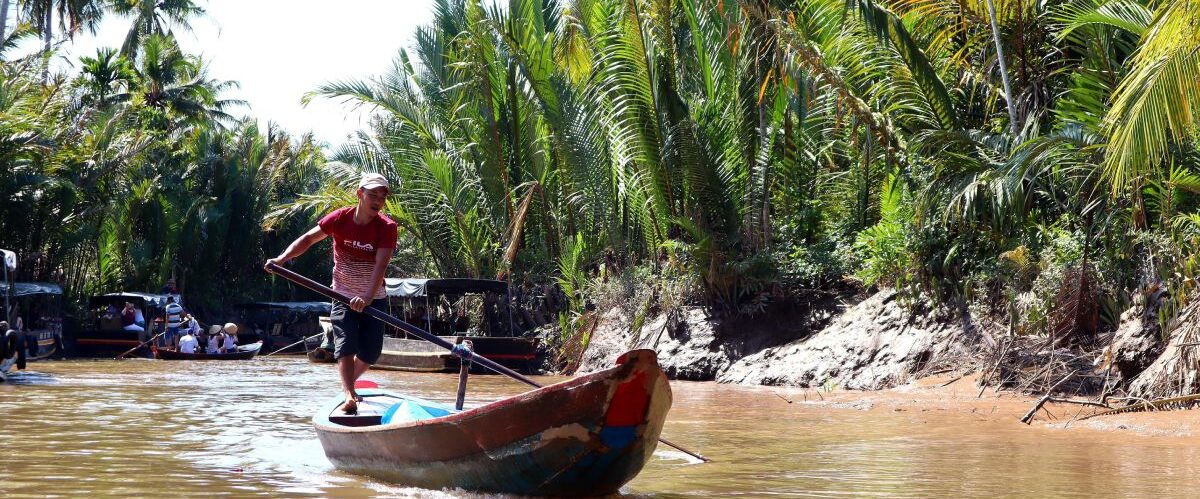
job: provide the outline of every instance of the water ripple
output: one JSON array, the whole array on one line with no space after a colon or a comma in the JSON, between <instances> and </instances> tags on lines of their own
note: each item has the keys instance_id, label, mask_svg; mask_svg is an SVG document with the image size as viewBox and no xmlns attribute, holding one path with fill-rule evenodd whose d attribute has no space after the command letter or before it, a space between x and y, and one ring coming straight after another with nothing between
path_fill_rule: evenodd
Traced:
<instances>
[{"instance_id":1,"label":"water ripple","mask_svg":"<svg viewBox=\"0 0 1200 499\"><path fill-rule=\"evenodd\" d=\"M337 471L326 459L309 420L320 403L339 390L332 366L311 364L295 357L244 362L69 361L35 363L0 387L0 496L7 498L56 496L139 497L181 496L396 497L498 497L455 490L433 491L403 487ZM650 464L623 492L633 497L992 497L1018 494L1035 497L1188 496L1198 486L1200 451L1189 445L1158 445L1154 439L1118 440L1096 437L1094 433L1033 431L1024 426L932 419L914 420L892 414L800 405L780 406L771 392L750 388L674 382L675 403L663 435L715 460L703 465L682 453L661 445ZM457 376L372 372L367 376L385 386L449 403ZM479 404L521 392L521 386L496 376L473 377L467 403Z\"/></svg>"}]
</instances>

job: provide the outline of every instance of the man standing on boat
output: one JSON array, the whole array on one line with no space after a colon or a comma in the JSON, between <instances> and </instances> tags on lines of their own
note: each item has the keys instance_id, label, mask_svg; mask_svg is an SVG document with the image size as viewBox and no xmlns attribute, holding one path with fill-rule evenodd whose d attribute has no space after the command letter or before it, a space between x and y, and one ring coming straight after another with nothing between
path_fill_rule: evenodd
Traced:
<instances>
[{"instance_id":1,"label":"man standing on boat","mask_svg":"<svg viewBox=\"0 0 1200 499\"><path fill-rule=\"evenodd\" d=\"M177 348L176 340L179 336L179 331L183 323L184 308L177 303L174 296L168 296L167 300L167 304L164 309L166 317L166 332L163 343L167 348Z\"/></svg>"},{"instance_id":2,"label":"man standing on boat","mask_svg":"<svg viewBox=\"0 0 1200 499\"><path fill-rule=\"evenodd\" d=\"M315 243L332 235L334 247L333 289L352 298L349 304L333 302L331 317L334 334L334 351L346 400L341 409L348 414L356 413L359 398L354 387L356 380L377 361L382 350L384 324L362 312L367 306L386 307L386 293L383 285L386 269L397 244L397 224L381 213L390 190L387 180L378 173L367 173L362 176L357 193L358 204L336 210L321 219L317 225L291 243L284 252L266 263L281 265L301 255Z\"/></svg>"}]
</instances>

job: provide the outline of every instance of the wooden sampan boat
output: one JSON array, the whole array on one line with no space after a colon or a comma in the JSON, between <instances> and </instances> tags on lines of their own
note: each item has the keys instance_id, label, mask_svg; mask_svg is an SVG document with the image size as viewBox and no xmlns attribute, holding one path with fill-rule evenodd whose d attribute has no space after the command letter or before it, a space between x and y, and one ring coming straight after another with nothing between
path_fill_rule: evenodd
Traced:
<instances>
[{"instance_id":1,"label":"wooden sampan boat","mask_svg":"<svg viewBox=\"0 0 1200 499\"><path fill-rule=\"evenodd\" d=\"M246 345L241 345L237 347L238 351L234 353L208 354L204 353L185 353L174 350L164 349L156 349L154 352L155 358L162 360L247 360L251 359L258 354L262 346L262 342L260 341Z\"/></svg>"},{"instance_id":2,"label":"wooden sampan boat","mask_svg":"<svg viewBox=\"0 0 1200 499\"><path fill-rule=\"evenodd\" d=\"M671 390L652 350L633 350L621 356L614 367L460 412L415 398L380 390L360 390L363 399L357 415L347 416L340 412L341 396L324 405L312 420L327 456L338 468L408 485L433 489L451 488L530 495L587 496L610 494L635 477L652 455L671 403ZM383 423L388 409L417 406L419 416Z\"/></svg>"}]
</instances>

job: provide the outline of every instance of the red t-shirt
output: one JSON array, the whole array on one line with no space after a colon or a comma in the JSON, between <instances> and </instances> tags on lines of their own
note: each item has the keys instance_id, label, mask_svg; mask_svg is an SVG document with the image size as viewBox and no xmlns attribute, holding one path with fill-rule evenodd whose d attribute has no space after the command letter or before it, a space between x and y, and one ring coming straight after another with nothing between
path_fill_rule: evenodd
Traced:
<instances>
[{"instance_id":1,"label":"red t-shirt","mask_svg":"<svg viewBox=\"0 0 1200 499\"><path fill-rule=\"evenodd\" d=\"M383 285L374 290L369 290L371 274L374 268L376 251L383 249L394 249L397 244L397 224L385 216L380 214L365 225L360 225L354 222L355 206L348 206L334 211L317 222L322 231L331 236L334 242L334 264L332 289L351 296L371 296L375 299L385 298L386 293Z\"/></svg>"}]
</instances>

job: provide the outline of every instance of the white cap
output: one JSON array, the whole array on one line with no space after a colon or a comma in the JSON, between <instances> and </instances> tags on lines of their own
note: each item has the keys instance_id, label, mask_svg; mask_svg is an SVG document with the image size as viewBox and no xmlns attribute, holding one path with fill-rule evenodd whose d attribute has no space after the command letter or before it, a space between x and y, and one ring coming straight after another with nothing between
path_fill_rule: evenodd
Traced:
<instances>
[{"instance_id":1,"label":"white cap","mask_svg":"<svg viewBox=\"0 0 1200 499\"><path fill-rule=\"evenodd\" d=\"M389 184L386 178L382 175L378 173L364 173L360 181L359 187L368 190L382 187L386 189L390 192Z\"/></svg>"}]
</instances>

